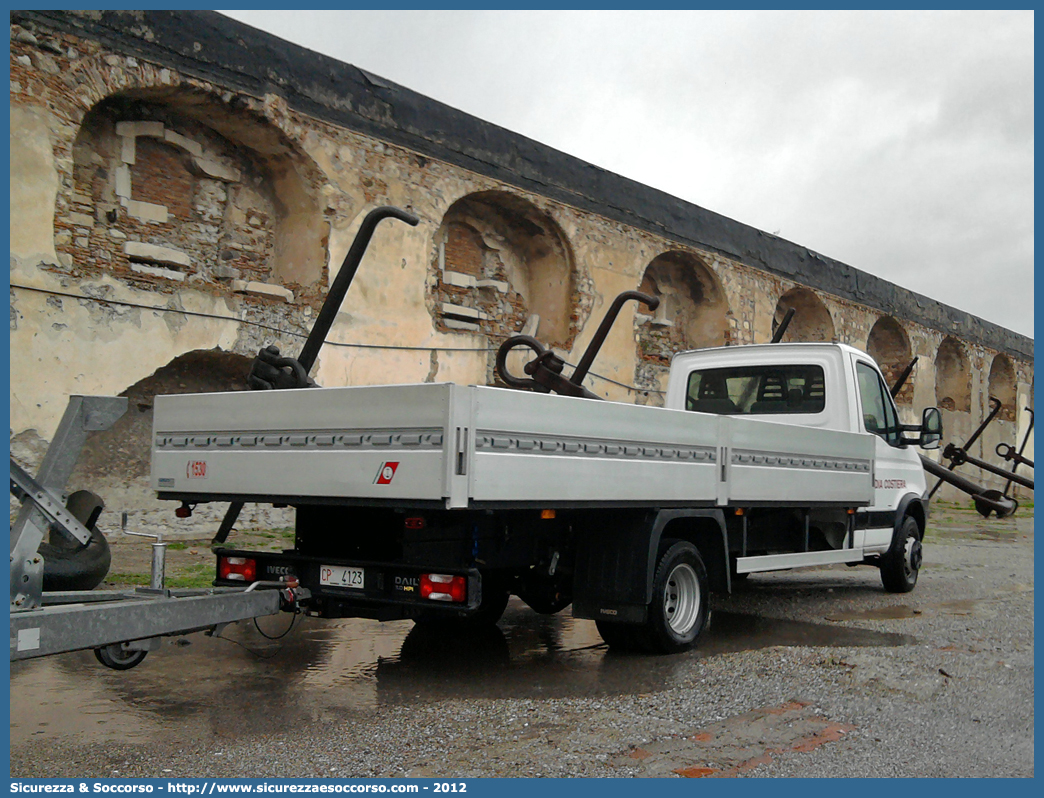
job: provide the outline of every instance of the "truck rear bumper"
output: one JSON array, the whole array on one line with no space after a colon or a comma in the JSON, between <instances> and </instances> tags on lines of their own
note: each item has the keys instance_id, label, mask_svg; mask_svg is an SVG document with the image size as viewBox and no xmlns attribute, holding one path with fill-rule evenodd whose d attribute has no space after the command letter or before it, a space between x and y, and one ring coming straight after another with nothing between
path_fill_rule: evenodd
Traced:
<instances>
[{"instance_id":1,"label":"truck rear bumper","mask_svg":"<svg viewBox=\"0 0 1044 798\"><path fill-rule=\"evenodd\" d=\"M214 583L217 587L244 585L244 580L220 578L220 565L222 558L237 558L254 561L257 580L277 580L287 576L296 576L300 584L311 592L311 597L306 608L309 614L325 617L361 617L385 620L415 617L419 614L445 613L449 617L467 616L478 610L482 600L482 577L477 569L412 566L395 563L339 559L304 555L293 552L261 552L232 549L218 549L217 553L219 570ZM422 576L432 573L463 578L466 588L464 601L439 600L421 596ZM347 587L329 583L351 571L352 581L361 581L361 586Z\"/></svg>"}]
</instances>

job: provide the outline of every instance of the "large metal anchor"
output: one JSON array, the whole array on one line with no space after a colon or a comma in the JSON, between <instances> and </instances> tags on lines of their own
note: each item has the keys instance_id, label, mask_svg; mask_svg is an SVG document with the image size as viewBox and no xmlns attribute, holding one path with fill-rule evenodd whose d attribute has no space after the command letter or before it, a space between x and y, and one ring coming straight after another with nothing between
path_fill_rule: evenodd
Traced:
<instances>
[{"instance_id":1,"label":"large metal anchor","mask_svg":"<svg viewBox=\"0 0 1044 798\"><path fill-rule=\"evenodd\" d=\"M986 518L994 511L999 519L1014 513L1018 507L1018 502L1000 491L986 488L961 475L954 473L954 469L963 462L978 464L982 462L966 456L965 450L977 440L999 412L1002 406L1001 402L993 397L989 397L990 412L969 438L963 447L954 447L952 443L947 446L943 453L950 461L949 466L944 466L919 454L923 467L926 472L939 478L929 493L929 499L935 494L944 482L950 484L971 496L977 511ZM892 397L896 397L911 374L918 358L914 357L897 379L890 392ZM955 451L961 453L964 457L954 456ZM1003 472L1003 476L1012 476L1011 472Z\"/></svg>"},{"instance_id":2,"label":"large metal anchor","mask_svg":"<svg viewBox=\"0 0 1044 798\"><path fill-rule=\"evenodd\" d=\"M1034 480L1000 468L970 454L963 449L955 446L951 443L943 450L943 456L950 460L954 465L958 466L967 463L988 472L999 476L1008 478L1009 482L1014 482L1032 490L1034 486Z\"/></svg>"},{"instance_id":3,"label":"large metal anchor","mask_svg":"<svg viewBox=\"0 0 1044 798\"><path fill-rule=\"evenodd\" d=\"M934 495L942 483L946 482L971 495L977 511L986 518L994 511L999 519L1013 514L1018 507L1018 502L1007 493L1013 482L1033 490L1034 480L1015 473L1020 460L1028 460L1020 455L1028 442L1029 435L1032 430L1032 419L1018 454L1008 444L1000 444L997 448L997 453L1006 459L1016 459L1016 465L1010 472L967 453L969 449L999 412L1002 406L1001 401L989 396L990 412L964 445L959 447L950 442L943 451L942 455L950 461L947 468L921 457L925 470L939 477L939 481L928 496ZM954 469L965 463L1008 479L1004 491L987 489L964 477L953 473ZM1027 461L1028 465L1032 466L1032 461Z\"/></svg>"},{"instance_id":4,"label":"large metal anchor","mask_svg":"<svg viewBox=\"0 0 1044 798\"><path fill-rule=\"evenodd\" d=\"M997 415L1003 404L996 398L991 396L988 400L990 412L961 448L965 450L969 449L980 436ZM944 481L953 484L966 492L972 493L952 480L947 479L941 474L936 474L940 479L929 493L929 500L938 491ZM957 464L952 462L945 470L951 472L955 469ZM973 493L981 494L987 493L984 488L976 486L977 490ZM998 517L1003 517L1014 511L1015 504L1010 511L1003 514L998 510ZM1003 496L998 491L991 492ZM988 510L984 515L989 515Z\"/></svg>"},{"instance_id":5,"label":"large metal anchor","mask_svg":"<svg viewBox=\"0 0 1044 798\"><path fill-rule=\"evenodd\" d=\"M940 464L920 455L921 462L925 471L936 476L940 479L940 484L944 481L970 495L978 512L984 517L988 517L991 512L995 512L998 518L1004 518L1014 513L1018 507L1018 503L1014 500L998 491L985 488Z\"/></svg>"},{"instance_id":6,"label":"large metal anchor","mask_svg":"<svg viewBox=\"0 0 1044 798\"><path fill-rule=\"evenodd\" d=\"M419 224L419 217L412 213L392 206L381 206L370 211L364 219L340 268L300 354L296 359L282 356L278 348L273 345L262 348L253 362L247 381L252 389L308 388L315 385L309 374L351 284L378 224L385 218L394 218L413 226ZM211 542L212 549L224 543L244 506L244 502L234 501L230 505L218 530Z\"/></svg>"},{"instance_id":7,"label":"large metal anchor","mask_svg":"<svg viewBox=\"0 0 1044 798\"><path fill-rule=\"evenodd\" d=\"M562 375L566 362L530 335L516 335L505 340L498 350L496 361L496 369L503 381L511 387L547 393L553 391L562 395L599 400L603 398L582 387L582 383L606 338L624 303L633 299L654 311L661 301L656 297L636 291L625 291L615 298L571 377L567 378ZM511 350L524 347L530 349L537 355L523 367L530 378L522 378L510 373L506 362Z\"/></svg>"},{"instance_id":8,"label":"large metal anchor","mask_svg":"<svg viewBox=\"0 0 1044 798\"><path fill-rule=\"evenodd\" d=\"M1034 461L1023 456L1026 447L1033 429L1035 418L1034 411L1028 407L1023 408L1030 414L1030 421L1025 433L1023 440L1017 452L1010 445L1004 444L998 444L996 451L999 456L1006 460L1015 460L1011 470L1013 474L1017 469L1020 464L1024 464L1031 468L1034 468ZM1007 494L1013 480L1009 479L1005 486L1004 493Z\"/></svg>"}]
</instances>

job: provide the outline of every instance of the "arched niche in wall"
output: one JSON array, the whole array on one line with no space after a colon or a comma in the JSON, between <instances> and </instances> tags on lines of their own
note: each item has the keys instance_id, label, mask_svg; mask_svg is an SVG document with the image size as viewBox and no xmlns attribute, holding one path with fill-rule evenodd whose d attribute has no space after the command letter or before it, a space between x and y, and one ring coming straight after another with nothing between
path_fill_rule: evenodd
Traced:
<instances>
[{"instance_id":1,"label":"arched niche in wall","mask_svg":"<svg viewBox=\"0 0 1044 798\"><path fill-rule=\"evenodd\" d=\"M961 342L948 335L942 342L938 350L935 361L935 384L936 402L939 407L948 410L968 413L971 409L971 369L969 359Z\"/></svg>"},{"instance_id":2,"label":"arched niche in wall","mask_svg":"<svg viewBox=\"0 0 1044 798\"><path fill-rule=\"evenodd\" d=\"M670 251L654 257L645 270L638 290L660 298L660 305L652 313L642 306L636 306L635 330L638 347L635 386L651 390L660 390L660 378L667 373L672 355L685 350L722 346L729 342L728 303L723 287L715 274L693 254L682 251Z\"/></svg>"},{"instance_id":3,"label":"arched niche in wall","mask_svg":"<svg viewBox=\"0 0 1044 798\"><path fill-rule=\"evenodd\" d=\"M835 327L829 310L820 298L810 289L799 286L786 291L778 300L772 320L772 330L774 334L790 309L794 309L795 313L781 340L787 342L830 342L836 340Z\"/></svg>"},{"instance_id":4,"label":"arched niche in wall","mask_svg":"<svg viewBox=\"0 0 1044 798\"><path fill-rule=\"evenodd\" d=\"M1003 405L998 415L998 419L1012 422L1016 421L1017 383L1015 369L1011 360L1006 354L998 354L992 362L988 381L989 395L999 400Z\"/></svg>"},{"instance_id":5,"label":"arched niche in wall","mask_svg":"<svg viewBox=\"0 0 1044 798\"><path fill-rule=\"evenodd\" d=\"M887 383L891 387L909 364L912 358L911 348L909 338L897 320L889 316L883 316L873 325L868 338L866 351L879 365ZM896 399L897 404L912 404L916 371L916 366Z\"/></svg>"},{"instance_id":6,"label":"arched niche in wall","mask_svg":"<svg viewBox=\"0 0 1044 798\"><path fill-rule=\"evenodd\" d=\"M573 259L566 237L553 219L529 202L506 192L491 191L471 194L455 202L446 213L434 237L437 280L434 291L436 325L445 331L482 332L499 341L524 331L537 337L546 345L569 349L578 328L574 302L575 281Z\"/></svg>"},{"instance_id":7,"label":"arched niche in wall","mask_svg":"<svg viewBox=\"0 0 1044 798\"><path fill-rule=\"evenodd\" d=\"M279 286L318 287L326 275L328 227L317 200L318 171L314 164L277 129L260 117L240 111L198 91L164 89L137 89L105 97L84 116L73 147L72 213L56 215L56 246L80 265L112 271L143 283L199 281L229 285L237 290L249 281Z\"/></svg>"}]
</instances>

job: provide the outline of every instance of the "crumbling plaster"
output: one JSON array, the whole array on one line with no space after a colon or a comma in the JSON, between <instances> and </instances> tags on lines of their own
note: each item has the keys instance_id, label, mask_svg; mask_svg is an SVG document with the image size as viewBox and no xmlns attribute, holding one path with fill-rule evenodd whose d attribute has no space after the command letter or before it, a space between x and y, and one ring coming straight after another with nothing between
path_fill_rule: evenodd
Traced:
<instances>
[{"instance_id":1,"label":"crumbling plaster","mask_svg":"<svg viewBox=\"0 0 1044 798\"><path fill-rule=\"evenodd\" d=\"M51 438L71 395L115 395L180 355L198 349L234 349L238 324L205 318L176 316L162 312L16 289L12 301L10 384L10 425L14 434L33 428L44 438ZM219 315L230 314L224 299L186 290L162 302L152 293L137 290L111 278L69 285L67 281L37 269L14 268L11 282L53 292L81 294L99 299L148 306L174 305L189 311Z\"/></svg>"},{"instance_id":2,"label":"crumbling plaster","mask_svg":"<svg viewBox=\"0 0 1044 798\"><path fill-rule=\"evenodd\" d=\"M45 108L12 104L10 108L10 247L12 256L28 262L57 263L54 241L54 224L53 213L59 186L59 177L54 160L51 130L54 122Z\"/></svg>"}]
</instances>

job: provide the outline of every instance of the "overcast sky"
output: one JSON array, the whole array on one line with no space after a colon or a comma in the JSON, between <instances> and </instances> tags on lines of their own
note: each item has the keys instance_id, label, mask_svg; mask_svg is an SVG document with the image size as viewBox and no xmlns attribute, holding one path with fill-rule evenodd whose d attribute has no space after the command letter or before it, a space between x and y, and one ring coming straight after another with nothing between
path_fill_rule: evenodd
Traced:
<instances>
[{"instance_id":1,"label":"overcast sky","mask_svg":"<svg viewBox=\"0 0 1044 798\"><path fill-rule=\"evenodd\" d=\"M796 243L1032 337L1033 331L1034 38L1032 12L633 12L237 11L224 13L309 48L366 69L447 104L613 171Z\"/></svg>"}]
</instances>

